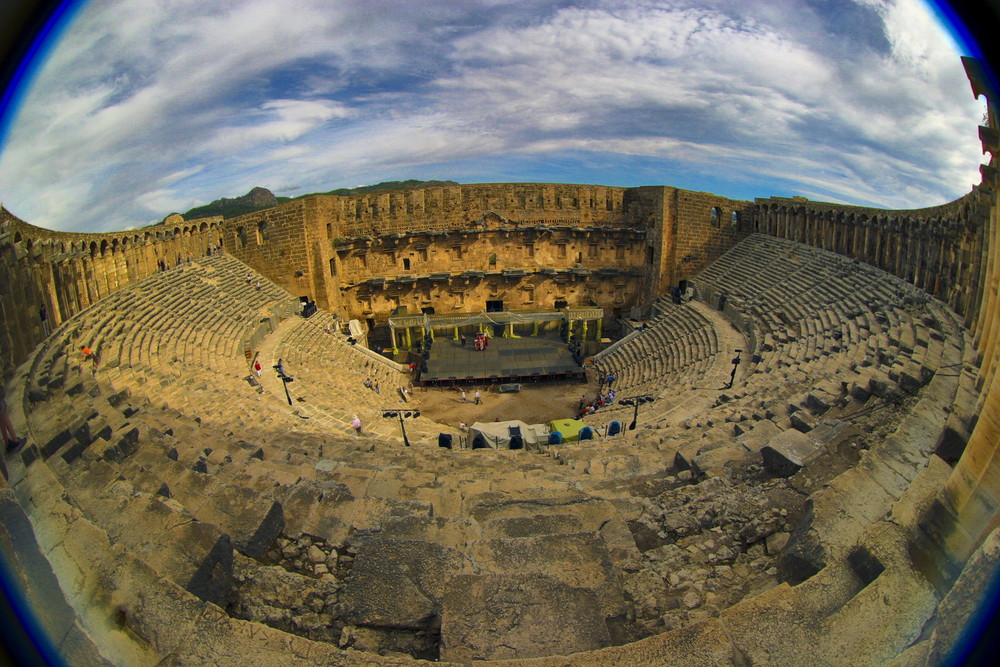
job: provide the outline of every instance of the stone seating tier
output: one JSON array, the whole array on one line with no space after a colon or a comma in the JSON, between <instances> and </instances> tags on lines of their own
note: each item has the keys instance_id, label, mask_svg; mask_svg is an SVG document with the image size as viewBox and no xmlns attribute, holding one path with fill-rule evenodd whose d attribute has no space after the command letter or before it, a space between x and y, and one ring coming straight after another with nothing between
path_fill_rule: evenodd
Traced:
<instances>
[{"instance_id":1,"label":"stone seating tier","mask_svg":"<svg viewBox=\"0 0 1000 667\"><path fill-rule=\"evenodd\" d=\"M877 541L884 516L904 527L904 508L929 494L937 432L971 373L938 373L971 359L959 325L945 308L873 271L804 247L752 236L698 276L710 296L721 294L758 349L748 350L732 389L714 389L730 368L719 325L692 306L669 307L643 332L612 352L621 390L652 393L641 428L623 437L529 451L447 451L423 436L407 449L392 435L353 436L340 422L357 410L373 416L385 403L362 385L364 377L379 377L384 391L406 384L407 377L323 330L332 316L288 320L260 345L264 359L283 357L295 376L295 393L306 399L288 408L270 371L263 394L254 390L240 344L269 309L289 296L261 278L261 289L245 288L246 268L228 257L207 258L166 272L104 300L58 328L22 370L30 445L11 466L16 493L36 525L43 548L62 563L63 584L81 602L100 580L129 632L147 638L140 649L122 649L101 621L87 626L118 662L138 650L152 663L170 654L192 662L206 661L201 639L226 648L238 635L245 646L226 655L267 662L279 645L310 661L397 660L339 651L347 648L465 662L479 657L504 659L579 652L558 664L684 662L696 655L742 655L760 663L817 664L816 652L796 653L803 645L822 646L821 656L839 655L854 618L868 625L858 662L895 656L917 639L903 626L928 619L937 597L912 577L897 543ZM886 434L852 455L851 417L910 394L922 409L885 408ZM851 565L851 549L860 544L886 566L887 578L863 579ZM616 405L587 419L596 425L630 418L631 411ZM91 341L101 356L96 371L80 358L79 345ZM878 605L888 595L911 614L904 622ZM786 289L781 261L800 267ZM169 606L177 632L171 632L162 607Z\"/></svg>"}]
</instances>

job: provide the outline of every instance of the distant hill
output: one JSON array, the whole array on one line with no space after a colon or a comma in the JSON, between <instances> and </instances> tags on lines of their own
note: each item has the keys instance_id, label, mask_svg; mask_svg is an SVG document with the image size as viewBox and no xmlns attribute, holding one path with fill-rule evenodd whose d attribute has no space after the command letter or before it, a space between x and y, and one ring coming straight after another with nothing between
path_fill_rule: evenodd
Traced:
<instances>
[{"instance_id":1,"label":"distant hill","mask_svg":"<svg viewBox=\"0 0 1000 667\"><path fill-rule=\"evenodd\" d=\"M181 215L187 220L217 216L231 218L272 207L296 199L321 194L347 196L424 187L430 187L450 185L459 185L454 181L423 181L410 179L403 181L387 181L376 184L354 188L341 188L325 192L304 194L293 198L285 197L276 197L267 188L255 187L245 195L235 198L222 198L205 205L193 208Z\"/></svg>"},{"instance_id":2,"label":"distant hill","mask_svg":"<svg viewBox=\"0 0 1000 667\"><path fill-rule=\"evenodd\" d=\"M203 206L193 208L181 215L187 220L217 216L228 218L235 217L275 206L280 202L267 188L255 187L245 195L235 198L222 198Z\"/></svg>"},{"instance_id":3,"label":"distant hill","mask_svg":"<svg viewBox=\"0 0 1000 667\"><path fill-rule=\"evenodd\" d=\"M459 185L454 181L441 181L435 180L423 181L410 179L403 181L391 181L381 182L374 185L362 186L355 188L341 188L325 192L304 194L294 199L321 194L347 196L366 194L387 191L402 190L415 188L434 187L452 185Z\"/></svg>"}]
</instances>

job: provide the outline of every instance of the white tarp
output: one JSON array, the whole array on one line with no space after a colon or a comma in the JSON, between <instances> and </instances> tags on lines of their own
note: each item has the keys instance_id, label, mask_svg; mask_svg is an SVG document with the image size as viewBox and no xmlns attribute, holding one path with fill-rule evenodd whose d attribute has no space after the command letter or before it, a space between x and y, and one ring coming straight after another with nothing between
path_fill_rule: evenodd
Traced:
<instances>
[{"instance_id":1,"label":"white tarp","mask_svg":"<svg viewBox=\"0 0 1000 667\"><path fill-rule=\"evenodd\" d=\"M470 428L470 447L477 435L481 435L486 444L495 449L509 449L511 437L510 432L510 427L519 427L525 448L540 444L546 444L549 430L545 424L528 424L519 420L510 420L498 422L475 422Z\"/></svg>"}]
</instances>

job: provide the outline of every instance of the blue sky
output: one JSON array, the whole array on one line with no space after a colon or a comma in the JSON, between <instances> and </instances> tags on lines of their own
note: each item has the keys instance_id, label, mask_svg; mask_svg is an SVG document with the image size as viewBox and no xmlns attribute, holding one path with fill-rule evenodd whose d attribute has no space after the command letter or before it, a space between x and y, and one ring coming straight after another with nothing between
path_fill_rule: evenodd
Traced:
<instances>
[{"instance_id":1,"label":"blue sky","mask_svg":"<svg viewBox=\"0 0 1000 667\"><path fill-rule=\"evenodd\" d=\"M286 196L411 177L476 182L534 181L634 185L670 185L740 198L799 195L821 200L897 208L932 206L963 195L977 182L981 153L976 133L984 105L973 99L954 43L922 0L725 0L705 1L584 0L580 1L456 0L93 0L76 12L24 95L0 156L0 202L13 213L36 225L67 231L103 231L141 226L217 198L238 196L259 185Z\"/></svg>"}]
</instances>

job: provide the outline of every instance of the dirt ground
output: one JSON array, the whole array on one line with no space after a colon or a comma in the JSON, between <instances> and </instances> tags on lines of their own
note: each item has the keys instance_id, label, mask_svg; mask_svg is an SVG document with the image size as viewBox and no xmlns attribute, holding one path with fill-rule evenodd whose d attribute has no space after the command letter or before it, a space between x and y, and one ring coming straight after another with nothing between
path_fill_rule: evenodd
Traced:
<instances>
[{"instance_id":1,"label":"dirt ground","mask_svg":"<svg viewBox=\"0 0 1000 667\"><path fill-rule=\"evenodd\" d=\"M474 405L474 386L465 387L468 402L462 402L459 388L415 388L414 395L422 415L436 421L456 428L461 421L471 425L475 422L500 421L518 419L530 424L547 423L555 419L575 418L580 398L584 393L591 399L597 390L588 388L588 383L583 381L554 383L542 385L523 384L520 392L503 394L488 389L481 385L482 405Z\"/></svg>"}]
</instances>

